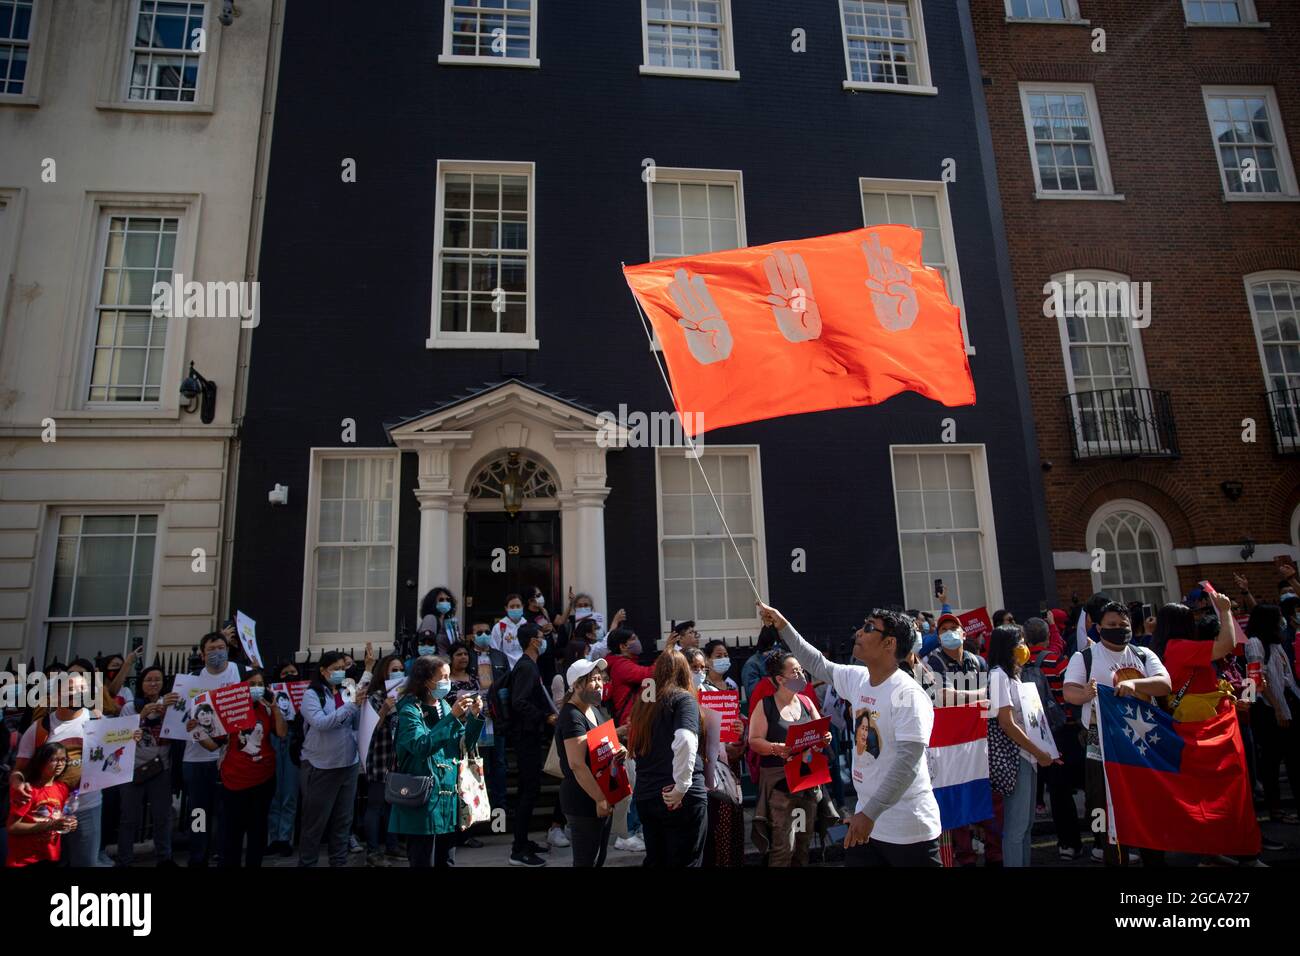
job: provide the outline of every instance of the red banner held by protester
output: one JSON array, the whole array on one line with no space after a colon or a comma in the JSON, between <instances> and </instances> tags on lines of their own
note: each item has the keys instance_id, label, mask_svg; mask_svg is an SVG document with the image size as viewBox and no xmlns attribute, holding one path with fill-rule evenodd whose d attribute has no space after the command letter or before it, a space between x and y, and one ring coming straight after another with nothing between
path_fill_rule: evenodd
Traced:
<instances>
[{"instance_id":1,"label":"red banner held by protester","mask_svg":"<svg viewBox=\"0 0 1300 956\"><path fill-rule=\"evenodd\" d=\"M780 416L879 403L903 391L914 391L948 406L974 405L975 393L957 308L950 302L942 275L922 263L922 232L904 225L876 225L848 232L624 267L627 280L654 327L668 368L679 413L687 434Z\"/></svg>"},{"instance_id":2,"label":"red banner held by protester","mask_svg":"<svg viewBox=\"0 0 1300 956\"><path fill-rule=\"evenodd\" d=\"M830 723L830 717L822 717L805 723L792 725L788 728L786 743L791 755L784 765L787 786L792 794L831 781L829 762L823 750Z\"/></svg>"},{"instance_id":3,"label":"red banner held by protester","mask_svg":"<svg viewBox=\"0 0 1300 956\"><path fill-rule=\"evenodd\" d=\"M718 713L721 719L720 742L725 743L737 743L740 739L741 722L739 718L739 692L732 690L720 690L716 691L701 691L699 697L700 705Z\"/></svg>"},{"instance_id":4,"label":"red banner held by protester","mask_svg":"<svg viewBox=\"0 0 1300 956\"><path fill-rule=\"evenodd\" d=\"M957 615L967 639L978 643L979 652L982 656L987 648L992 629L992 622L987 608L982 607Z\"/></svg>"},{"instance_id":5,"label":"red banner held by protester","mask_svg":"<svg viewBox=\"0 0 1300 956\"><path fill-rule=\"evenodd\" d=\"M589 764L600 790L611 807L632 793L628 775L622 761L615 761L615 755L623 748L618 740L614 721L610 719L585 735L589 751Z\"/></svg>"},{"instance_id":6,"label":"red banner held by protester","mask_svg":"<svg viewBox=\"0 0 1300 956\"><path fill-rule=\"evenodd\" d=\"M215 689L211 693L211 700L220 721L227 731L250 729L257 722L252 711L250 685L246 682Z\"/></svg>"}]
</instances>

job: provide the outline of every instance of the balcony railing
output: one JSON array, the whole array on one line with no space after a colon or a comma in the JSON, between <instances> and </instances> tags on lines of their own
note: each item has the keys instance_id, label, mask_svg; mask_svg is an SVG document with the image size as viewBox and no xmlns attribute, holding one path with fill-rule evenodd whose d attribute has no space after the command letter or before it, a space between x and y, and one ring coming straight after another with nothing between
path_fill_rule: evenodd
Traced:
<instances>
[{"instance_id":1,"label":"balcony railing","mask_svg":"<svg viewBox=\"0 0 1300 956\"><path fill-rule=\"evenodd\" d=\"M1111 458L1178 458L1179 454L1176 429L1168 392L1142 388L1115 388L1068 394L1063 399L1067 418L1073 438L1074 459Z\"/></svg>"},{"instance_id":2,"label":"balcony railing","mask_svg":"<svg viewBox=\"0 0 1300 956\"><path fill-rule=\"evenodd\" d=\"M1281 454L1300 454L1300 387L1283 388L1266 393L1278 451Z\"/></svg>"}]
</instances>

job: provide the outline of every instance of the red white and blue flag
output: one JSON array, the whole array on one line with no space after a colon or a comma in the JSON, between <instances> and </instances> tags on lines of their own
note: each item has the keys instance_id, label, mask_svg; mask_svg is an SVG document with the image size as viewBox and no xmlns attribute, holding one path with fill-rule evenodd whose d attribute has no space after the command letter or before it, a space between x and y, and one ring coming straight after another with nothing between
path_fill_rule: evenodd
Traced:
<instances>
[{"instance_id":1,"label":"red white and blue flag","mask_svg":"<svg viewBox=\"0 0 1300 956\"><path fill-rule=\"evenodd\" d=\"M951 706L934 708L934 723L927 758L933 791L940 810L942 827L946 830L989 819L993 816L992 795L989 779L987 736L987 712L983 706Z\"/></svg>"},{"instance_id":2,"label":"red white and blue flag","mask_svg":"<svg viewBox=\"0 0 1300 956\"><path fill-rule=\"evenodd\" d=\"M1118 697L1111 688L1099 685L1095 703L1100 715L1100 737L1107 787L1108 819L1112 837L1121 845L1197 854L1254 855L1260 851L1261 839L1248 781L1244 749L1236 714L1229 706L1207 721L1178 722L1157 706L1134 697Z\"/></svg>"}]
</instances>

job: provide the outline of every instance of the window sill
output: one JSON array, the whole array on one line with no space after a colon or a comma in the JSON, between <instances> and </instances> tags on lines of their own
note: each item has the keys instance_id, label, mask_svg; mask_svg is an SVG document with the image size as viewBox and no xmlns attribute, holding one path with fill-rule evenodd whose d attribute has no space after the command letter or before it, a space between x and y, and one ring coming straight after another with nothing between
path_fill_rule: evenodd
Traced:
<instances>
[{"instance_id":1,"label":"window sill","mask_svg":"<svg viewBox=\"0 0 1300 956\"><path fill-rule=\"evenodd\" d=\"M1224 202L1260 203L1265 202L1300 202L1300 195L1292 194L1276 193L1278 194L1224 194Z\"/></svg>"},{"instance_id":2,"label":"window sill","mask_svg":"<svg viewBox=\"0 0 1300 956\"><path fill-rule=\"evenodd\" d=\"M492 67L523 68L540 69L540 59L534 58L522 58L475 56L459 54L440 54L437 59L438 65L459 66Z\"/></svg>"},{"instance_id":3,"label":"window sill","mask_svg":"<svg viewBox=\"0 0 1300 956\"><path fill-rule=\"evenodd\" d=\"M740 80L740 72L733 70L723 70L697 69L653 66L641 64L639 68L640 75L703 79L728 80Z\"/></svg>"},{"instance_id":4,"label":"window sill","mask_svg":"<svg viewBox=\"0 0 1300 956\"><path fill-rule=\"evenodd\" d=\"M40 107L39 99L36 95L18 94L4 94L0 96L0 106L8 106L32 108Z\"/></svg>"},{"instance_id":5,"label":"window sill","mask_svg":"<svg viewBox=\"0 0 1300 956\"><path fill-rule=\"evenodd\" d=\"M436 349L463 350L467 349L520 350L536 350L540 348L540 342L535 338L524 336L505 336L501 335L477 337L453 338L445 334L443 336L427 338L425 345L427 349Z\"/></svg>"},{"instance_id":6,"label":"window sill","mask_svg":"<svg viewBox=\"0 0 1300 956\"><path fill-rule=\"evenodd\" d=\"M1070 19L1005 16L1004 21L1010 24L1064 25L1071 26L1090 26L1090 20L1084 19Z\"/></svg>"},{"instance_id":7,"label":"window sill","mask_svg":"<svg viewBox=\"0 0 1300 956\"><path fill-rule=\"evenodd\" d=\"M913 85L895 84L845 80L842 85L844 90L857 91L882 92L932 96L939 94L937 87L926 85Z\"/></svg>"},{"instance_id":8,"label":"window sill","mask_svg":"<svg viewBox=\"0 0 1300 956\"><path fill-rule=\"evenodd\" d=\"M1253 22L1231 23L1212 23L1186 22L1185 27L1190 29L1203 28L1251 29L1267 29L1271 27L1271 23L1267 21L1257 21Z\"/></svg>"},{"instance_id":9,"label":"window sill","mask_svg":"<svg viewBox=\"0 0 1300 956\"><path fill-rule=\"evenodd\" d=\"M1035 199L1042 200L1107 201L1125 201L1124 194L1104 193L1044 192L1040 190L1035 192Z\"/></svg>"},{"instance_id":10,"label":"window sill","mask_svg":"<svg viewBox=\"0 0 1300 956\"><path fill-rule=\"evenodd\" d=\"M146 405L139 407L126 408L89 406L77 409L67 409L54 412L51 416L57 423L66 420L101 421L127 421L138 422L161 421L178 421L180 417L180 407L165 408L157 405Z\"/></svg>"},{"instance_id":11,"label":"window sill","mask_svg":"<svg viewBox=\"0 0 1300 956\"><path fill-rule=\"evenodd\" d=\"M119 101L101 100L96 103L96 109L107 111L166 114L211 115L214 111L211 103L181 103L150 101Z\"/></svg>"}]
</instances>

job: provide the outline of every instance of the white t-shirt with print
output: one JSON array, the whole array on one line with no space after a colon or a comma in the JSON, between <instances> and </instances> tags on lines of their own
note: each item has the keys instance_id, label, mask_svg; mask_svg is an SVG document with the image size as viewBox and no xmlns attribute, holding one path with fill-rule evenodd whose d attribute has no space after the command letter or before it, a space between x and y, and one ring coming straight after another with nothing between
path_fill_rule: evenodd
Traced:
<instances>
[{"instance_id":1,"label":"white t-shirt with print","mask_svg":"<svg viewBox=\"0 0 1300 956\"><path fill-rule=\"evenodd\" d=\"M856 810L861 812L886 775L897 752L894 744L899 741L917 741L928 747L934 722L933 704L919 684L903 670L897 670L878 686L871 686L869 671L864 667L832 665L832 682L835 692L852 705L852 775L857 798ZM939 808L934 796L927 761L922 758L915 778L899 800L881 814L875 822L871 839L893 844L909 844L938 839L942 830Z\"/></svg>"},{"instance_id":2,"label":"white t-shirt with print","mask_svg":"<svg viewBox=\"0 0 1300 956\"><path fill-rule=\"evenodd\" d=\"M1087 686L1089 679L1097 680L1098 686L1114 686L1113 678L1116 671L1125 668L1132 668L1142 672L1145 678L1162 677L1169 680L1167 669L1151 649L1143 649L1141 660L1132 645L1126 645L1121 652L1112 652L1100 642L1091 645L1092 665L1090 678L1087 674L1082 651L1076 652L1071 658L1064 675L1063 682ZM1081 719L1084 727L1090 726L1094 707L1090 701L1082 705Z\"/></svg>"},{"instance_id":3,"label":"white t-shirt with print","mask_svg":"<svg viewBox=\"0 0 1300 956\"><path fill-rule=\"evenodd\" d=\"M71 777L79 782L82 762L82 745L88 720L94 719L88 709L82 708L72 719L63 722L53 711L49 715L49 732L42 743L63 743L68 751L68 767L62 776L66 780ZM30 759L36 751L36 734L40 721L29 726L20 739L17 752L17 758ZM102 790L96 790L78 795L78 812L95 808L102 803Z\"/></svg>"},{"instance_id":4,"label":"white t-shirt with print","mask_svg":"<svg viewBox=\"0 0 1300 956\"><path fill-rule=\"evenodd\" d=\"M991 667L988 673L989 711L990 717L995 718L1003 707L1011 706L1013 719L1020 728L1027 733L1026 720L1018 694L1014 693L1011 680L1001 666ZM1022 759L1036 766L1038 761L1023 748L1019 748Z\"/></svg>"}]
</instances>

